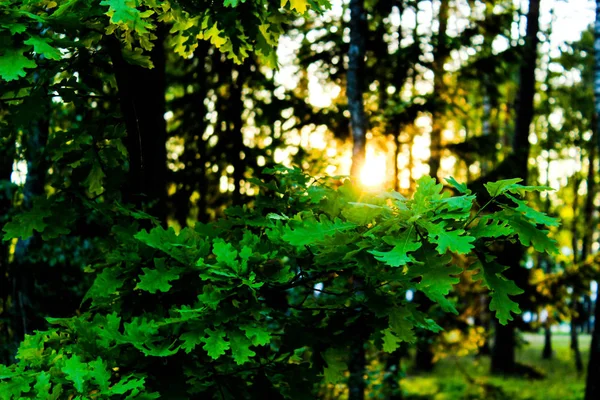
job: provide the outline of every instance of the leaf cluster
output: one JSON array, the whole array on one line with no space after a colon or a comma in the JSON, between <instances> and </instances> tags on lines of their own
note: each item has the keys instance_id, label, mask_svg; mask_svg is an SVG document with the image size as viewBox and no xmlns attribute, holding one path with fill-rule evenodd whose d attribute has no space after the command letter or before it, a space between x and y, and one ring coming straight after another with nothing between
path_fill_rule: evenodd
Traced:
<instances>
[{"instance_id":1,"label":"leaf cluster","mask_svg":"<svg viewBox=\"0 0 600 400\"><path fill-rule=\"evenodd\" d=\"M495 261L489 250L490 243L516 239L541 251L555 252L557 246L538 226L557 222L529 207L521 194L546 188L522 186L516 179L487 184L493 202L501 198L513 203L485 216L466 186L449 179L460 195L453 196L430 177L422 177L411 200L395 192L366 193L350 181L331 178L314 179L299 170L276 167L265 172L273 177L266 181L255 180L261 191L253 205L228 209L226 218L178 231L157 226L147 215L129 210L103 210L128 215L145 224L114 225L102 258L89 268L97 277L84 298L85 312L72 318L48 319L51 329L26 337L18 352L18 364L8 367L0 366L0 392L6 399L111 398L143 399L204 397L220 399L269 398L275 393L282 398L313 398L313 391L322 379L331 383L344 380L348 353L355 334L361 333L383 351L392 352L403 342L415 342L417 327L438 332L442 329L413 302L406 300L408 291L420 291L446 312L456 312L452 289L463 270L451 255L464 254L492 294L491 308L503 325L521 310L511 298L521 290L502 275L506 268ZM7 223L4 238L27 237L34 230L44 233L48 229L46 207L51 207L52 197L32 209L36 217Z\"/></svg>"}]
</instances>

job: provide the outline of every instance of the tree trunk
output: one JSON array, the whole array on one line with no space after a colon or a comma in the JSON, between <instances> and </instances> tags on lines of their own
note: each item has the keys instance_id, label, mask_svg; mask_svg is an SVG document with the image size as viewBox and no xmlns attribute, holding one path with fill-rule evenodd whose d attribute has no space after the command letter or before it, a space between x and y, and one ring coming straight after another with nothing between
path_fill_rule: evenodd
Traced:
<instances>
[{"instance_id":1,"label":"tree trunk","mask_svg":"<svg viewBox=\"0 0 600 400\"><path fill-rule=\"evenodd\" d=\"M365 58L366 18L366 12L364 6L364 0L350 0L350 39L348 55L349 61L347 75L347 86L348 108L350 112L350 124L353 141L353 145L351 175L355 178L359 176L360 172L365 161L366 151L366 135L367 123L363 101Z\"/></svg>"},{"instance_id":2,"label":"tree trunk","mask_svg":"<svg viewBox=\"0 0 600 400\"><path fill-rule=\"evenodd\" d=\"M574 356L576 371L580 374L583 370L583 365L582 358L579 346L578 335L578 323L577 308L578 302L575 296L573 296L572 301L572 314L570 328L570 336L571 342L570 346L573 352Z\"/></svg>"},{"instance_id":3,"label":"tree trunk","mask_svg":"<svg viewBox=\"0 0 600 400\"><path fill-rule=\"evenodd\" d=\"M402 400L403 397L400 384L401 374L401 360L403 352L403 345L400 348L390 354L389 355L386 361L384 383L385 392L384 397L387 400Z\"/></svg>"},{"instance_id":4,"label":"tree trunk","mask_svg":"<svg viewBox=\"0 0 600 400\"><path fill-rule=\"evenodd\" d=\"M539 14L540 0L531 0L529 4L525 44L523 51L523 59L520 71L520 85L518 95L518 101L516 125L511 157L509 157L510 164L506 165L508 171L515 173L526 183L528 179L528 161L530 149L529 136L531 123L533 116L533 103L535 91L535 74L539 26ZM495 344L492 353L491 372L498 374L509 374L515 372L515 333L516 327L514 321L504 326L496 323L495 338ZM520 267L520 262L524 254L524 248L519 244L509 244L505 245L503 254L504 264L510 267L505 275L508 279L526 283L528 270Z\"/></svg>"},{"instance_id":5,"label":"tree trunk","mask_svg":"<svg viewBox=\"0 0 600 400\"><path fill-rule=\"evenodd\" d=\"M0 364L10 364L13 360L18 342L14 341L11 331L12 320L10 303L11 303L10 292L10 278L11 274L9 260L9 242L0 241L0 321L7 321L0 323ZM10 184L15 156L15 141L11 136L4 139L0 139L0 184L4 188L0 193L0 224L4 226L11 207L13 194Z\"/></svg>"},{"instance_id":6,"label":"tree trunk","mask_svg":"<svg viewBox=\"0 0 600 400\"><path fill-rule=\"evenodd\" d=\"M107 38L107 45L113 65L120 101L120 106L127 130L126 145L129 155L129 176L123 191L125 201L132 203L139 207L150 202L149 211L164 224L166 224L167 173L166 150L166 124L164 119L165 107L165 78L164 27L159 26L157 33L158 38L149 56L155 68L149 69L127 63L121 52L121 43L114 37Z\"/></svg>"},{"instance_id":7,"label":"tree trunk","mask_svg":"<svg viewBox=\"0 0 600 400\"><path fill-rule=\"evenodd\" d=\"M366 368L365 340L360 336L352 347L350 355L349 370L350 374L348 384L349 393L348 396L348 400L365 400L365 383L364 376Z\"/></svg>"},{"instance_id":8,"label":"tree trunk","mask_svg":"<svg viewBox=\"0 0 600 400\"><path fill-rule=\"evenodd\" d=\"M544 326L544 345L542 354L542 358L547 360L551 359L553 354L552 343L552 334L549 323Z\"/></svg>"},{"instance_id":9,"label":"tree trunk","mask_svg":"<svg viewBox=\"0 0 600 400\"><path fill-rule=\"evenodd\" d=\"M356 181L365 162L366 152L366 134L367 124L363 101L365 58L365 45L367 29L367 17L364 5L364 0L350 0L350 40L348 53L349 61L347 75L347 86L348 108L350 112L350 124L353 141L351 175ZM363 336L358 336L352 348L349 366L350 377L348 382L349 400L364 400L365 383L363 377L366 371L365 342Z\"/></svg>"},{"instance_id":10,"label":"tree trunk","mask_svg":"<svg viewBox=\"0 0 600 400\"><path fill-rule=\"evenodd\" d=\"M433 92L436 103L434 112L432 114L432 126L430 148L429 169L432 177L437 179L441 161L441 135L443 128L442 115L444 107L444 100L441 95L445 91L444 76L444 66L448 56L447 39L446 33L449 14L449 0L441 0L438 19L439 23L439 27L437 35L437 42L434 51L433 71L434 75L434 85Z\"/></svg>"},{"instance_id":11,"label":"tree trunk","mask_svg":"<svg viewBox=\"0 0 600 400\"><path fill-rule=\"evenodd\" d=\"M234 169L233 171L234 189L232 196L232 204L238 206L242 204L241 182L243 180L246 167L243 138L243 131L242 133L243 123L242 114L244 110L243 97L243 88L246 77L246 65L242 65L232 70L237 72L237 76L234 80L232 76L229 110L231 123L230 121L231 158L231 162Z\"/></svg>"},{"instance_id":12,"label":"tree trunk","mask_svg":"<svg viewBox=\"0 0 600 400\"><path fill-rule=\"evenodd\" d=\"M596 301L594 324L594 329L592 335L592 340L590 350L590 355L587 374L585 400L594 400L600 398L600 308ZM596 132L597 132L596 143L600 148L600 52L600 0L596 0L596 16L594 28L594 57L595 61L594 68L594 89Z\"/></svg>"},{"instance_id":13,"label":"tree trunk","mask_svg":"<svg viewBox=\"0 0 600 400\"><path fill-rule=\"evenodd\" d=\"M9 323L14 332L13 341L17 346L24 338L24 334L30 334L34 330L43 329L45 325L44 316L39 315L44 312L36 307L36 265L39 265L34 256L35 252L41 245L41 238L37 233L31 237L17 242L9 277L11 284L11 300L13 307L9 312L13 315ZM31 208L35 198L44 194L44 189L48 168L48 161L45 154L49 131L49 121L46 117L42 119L31 122L22 135L22 144L25 149L25 157L27 164L27 175L22 191L23 199L22 208L26 210Z\"/></svg>"},{"instance_id":14,"label":"tree trunk","mask_svg":"<svg viewBox=\"0 0 600 400\"><path fill-rule=\"evenodd\" d=\"M538 36L539 30L539 18L540 0L531 0L529 3L525 44L522 55L523 59L520 71L520 85L517 102L517 108L518 112L516 121L515 134L512 149L516 157L515 171L521 171L525 176L524 181L527 177L528 161L530 150L529 133L530 135L530 126L533 117L535 86L535 73L537 57L537 46L539 42Z\"/></svg>"}]
</instances>

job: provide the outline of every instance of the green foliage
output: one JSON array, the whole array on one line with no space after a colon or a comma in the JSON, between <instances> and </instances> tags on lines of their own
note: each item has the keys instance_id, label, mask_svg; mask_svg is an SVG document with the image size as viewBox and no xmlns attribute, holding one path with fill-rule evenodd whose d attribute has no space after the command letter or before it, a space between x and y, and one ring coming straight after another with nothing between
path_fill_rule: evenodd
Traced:
<instances>
[{"instance_id":1,"label":"green foliage","mask_svg":"<svg viewBox=\"0 0 600 400\"><path fill-rule=\"evenodd\" d=\"M56 67L62 60L70 57L84 44L89 48L97 47L103 38L95 31L116 37L123 45L124 56L132 63L153 67L148 55L158 37L157 32L163 24L174 36L172 43L174 51L184 57L190 56L198 46L198 38L209 41L235 62L239 64L253 52L273 68L277 66L275 46L289 16L283 11L303 13L310 9L317 11L330 7L328 0L309 1L305 0L285 0L280 3L265 0L255 1L228 1L206 4L188 0L170 1L138 0L59 0L55 2L39 1L7 0L0 3L0 80L11 81L27 77L26 69ZM39 33L48 32L49 37Z\"/></svg>"},{"instance_id":2,"label":"green foliage","mask_svg":"<svg viewBox=\"0 0 600 400\"><path fill-rule=\"evenodd\" d=\"M549 239L541 245L539 223L554 223L548 217L529 208L524 200L513 196L533 189L519 186L517 182L490 185L495 196L514 202L516 206L499 204L503 209L491 214L473 213L474 196L457 183L462 195L453 197L429 177L421 178L412 200L395 193L365 193L348 181L340 183L332 179L314 180L295 169L277 168L269 172L274 179L260 184L261 192L252 207L231 208L226 219L177 231L156 226L149 228L152 218L117 206L103 211L140 219L148 228L140 229L137 224L113 227L114 236L103 255L90 269L97 277L83 300L87 310L74 318L48 320L54 327L26 338L18 351L19 364L0 369L0 389L7 399L88 397L142 399L161 398L267 398L273 389L286 398L293 398L298 387L309 393L322 375L330 384L343 380L352 338L339 332L365 331L381 351L392 352L403 342L414 342L416 327L438 332L441 328L406 298L406 291L421 291L444 311L457 312L450 294L464 268L456 256L466 256L492 294L491 306L502 324L521 310L510 297L522 292L501 274L507 268L496 263L487 248L491 237L497 246L516 237L553 252L556 244ZM50 229L42 212L37 223L21 231L15 228L20 216L5 226L5 239ZM53 197L40 206L51 210Z\"/></svg>"}]
</instances>

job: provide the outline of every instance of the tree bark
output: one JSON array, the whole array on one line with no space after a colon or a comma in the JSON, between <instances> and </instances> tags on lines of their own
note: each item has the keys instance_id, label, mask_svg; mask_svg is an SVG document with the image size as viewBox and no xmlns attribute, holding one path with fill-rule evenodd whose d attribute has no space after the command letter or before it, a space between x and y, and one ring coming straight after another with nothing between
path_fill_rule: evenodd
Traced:
<instances>
[{"instance_id":1,"label":"tree bark","mask_svg":"<svg viewBox=\"0 0 600 400\"><path fill-rule=\"evenodd\" d=\"M529 7L525 43L522 55L523 59L520 70L520 86L518 94L516 126L511 155L507 159L508 164L501 166L495 170L495 174L504 175L504 169L511 174L523 179L525 185L528 179L528 161L530 150L529 136L531 123L533 116L533 103L535 91L535 71L536 67L539 24L539 16L540 0L530 0ZM492 352L491 372L497 374L507 374L514 373L516 365L515 358L515 333L516 327L514 321L504 326L496 323L494 348ZM507 244L504 249L504 265L510 266L505 275L508 279L527 283L527 270L520 267L520 262L524 254L524 248L519 244Z\"/></svg>"},{"instance_id":2,"label":"tree bark","mask_svg":"<svg viewBox=\"0 0 600 400\"><path fill-rule=\"evenodd\" d=\"M363 377L366 370L366 366L365 341L362 337L358 337L355 344L352 346L350 354L349 370L350 374L348 384L348 388L349 392L348 397L349 400L365 400L365 391L366 385Z\"/></svg>"},{"instance_id":3,"label":"tree bark","mask_svg":"<svg viewBox=\"0 0 600 400\"><path fill-rule=\"evenodd\" d=\"M243 97L243 88L246 77L246 65L242 65L232 70L237 72L237 77L232 79L230 95L230 105L229 110L231 113L230 132L231 148L232 154L231 162L234 169L233 173L234 189L232 196L232 201L233 205L238 206L242 204L241 181L243 180L246 167L245 157L243 152L245 147L243 141L243 123L242 114L244 110Z\"/></svg>"},{"instance_id":4,"label":"tree bark","mask_svg":"<svg viewBox=\"0 0 600 400\"><path fill-rule=\"evenodd\" d=\"M350 112L350 125L353 143L351 174L355 178L359 176L361 170L364 164L366 155L366 138L367 122L363 102L364 82L365 56L365 46L367 26L366 23L366 13L364 5L364 0L350 0L350 39L348 55L349 61L347 75L347 86L348 108Z\"/></svg>"},{"instance_id":5,"label":"tree bark","mask_svg":"<svg viewBox=\"0 0 600 400\"><path fill-rule=\"evenodd\" d=\"M443 127L442 116L444 105L444 100L441 94L443 93L445 88L444 79L444 66L448 57L447 37L446 33L449 14L449 0L441 0L438 19L439 25L437 36L437 42L434 51L433 71L434 75L434 86L433 90L434 96L436 102L434 111L432 114L432 126L430 148L429 168L431 176L437 179L441 161L441 135Z\"/></svg>"},{"instance_id":6,"label":"tree bark","mask_svg":"<svg viewBox=\"0 0 600 400\"><path fill-rule=\"evenodd\" d=\"M367 17L363 0L350 0L350 40L348 54L347 88L348 108L350 112L350 125L353 143L351 175L356 181L365 162L366 152L366 134L367 124L363 101L365 58L365 46L367 30ZM349 400L364 400L365 383L363 377L366 370L365 341L363 337L359 335L352 347L349 366L350 377L348 382Z\"/></svg>"},{"instance_id":7,"label":"tree bark","mask_svg":"<svg viewBox=\"0 0 600 400\"><path fill-rule=\"evenodd\" d=\"M129 175L123 191L125 201L132 203L139 207L150 203L148 208L152 215L158 218L162 223L166 225L167 172L166 149L166 124L164 119L165 107L165 81L164 27L159 26L155 43L150 55L154 68L150 69L130 64L124 59L121 50L121 43L114 37L107 38L107 45L113 65L120 101L120 106L127 130L126 145L129 155Z\"/></svg>"},{"instance_id":8,"label":"tree bark","mask_svg":"<svg viewBox=\"0 0 600 400\"><path fill-rule=\"evenodd\" d=\"M600 398L600 308L597 301L594 314L595 318L590 351L590 355L587 373L585 400L594 400ZM600 54L600 0L596 0L596 16L594 28L594 90L596 133L597 131L596 144L600 147Z\"/></svg>"},{"instance_id":9,"label":"tree bark","mask_svg":"<svg viewBox=\"0 0 600 400\"><path fill-rule=\"evenodd\" d=\"M533 118L535 87L535 71L536 67L539 26L539 18L540 0L531 0L529 4L526 33L525 44L522 55L523 58L520 70L520 85L517 102L517 108L518 112L516 121L515 134L513 141L513 152L516 156L515 171L521 171L527 178L528 160L531 146L529 141L530 127Z\"/></svg>"},{"instance_id":10,"label":"tree bark","mask_svg":"<svg viewBox=\"0 0 600 400\"><path fill-rule=\"evenodd\" d=\"M12 363L16 348L17 342L13 338L13 334L11 334L11 314L9 309L11 300L10 296L11 292L10 278L11 274L9 260L9 242L0 242L0 311L1 320L8 321L0 323L0 364L8 364ZM0 192L0 224L4 225L12 203L12 198L11 177L15 155L15 142L11 136L4 139L0 139L0 184L4 188Z\"/></svg>"}]
</instances>

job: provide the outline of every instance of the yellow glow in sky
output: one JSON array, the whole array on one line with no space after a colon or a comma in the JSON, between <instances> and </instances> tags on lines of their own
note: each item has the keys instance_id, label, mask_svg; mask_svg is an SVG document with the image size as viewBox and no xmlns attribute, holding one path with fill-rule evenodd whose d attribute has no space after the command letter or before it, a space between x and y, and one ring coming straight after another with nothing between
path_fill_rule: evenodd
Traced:
<instances>
[{"instance_id":1,"label":"yellow glow in sky","mask_svg":"<svg viewBox=\"0 0 600 400\"><path fill-rule=\"evenodd\" d=\"M387 160L386 154L381 152L375 152L372 148L368 148L366 158L365 164L362 169L360 175L360 181L363 186L371 188L377 188L383 186L386 182L387 174L387 170L386 166Z\"/></svg>"}]
</instances>

